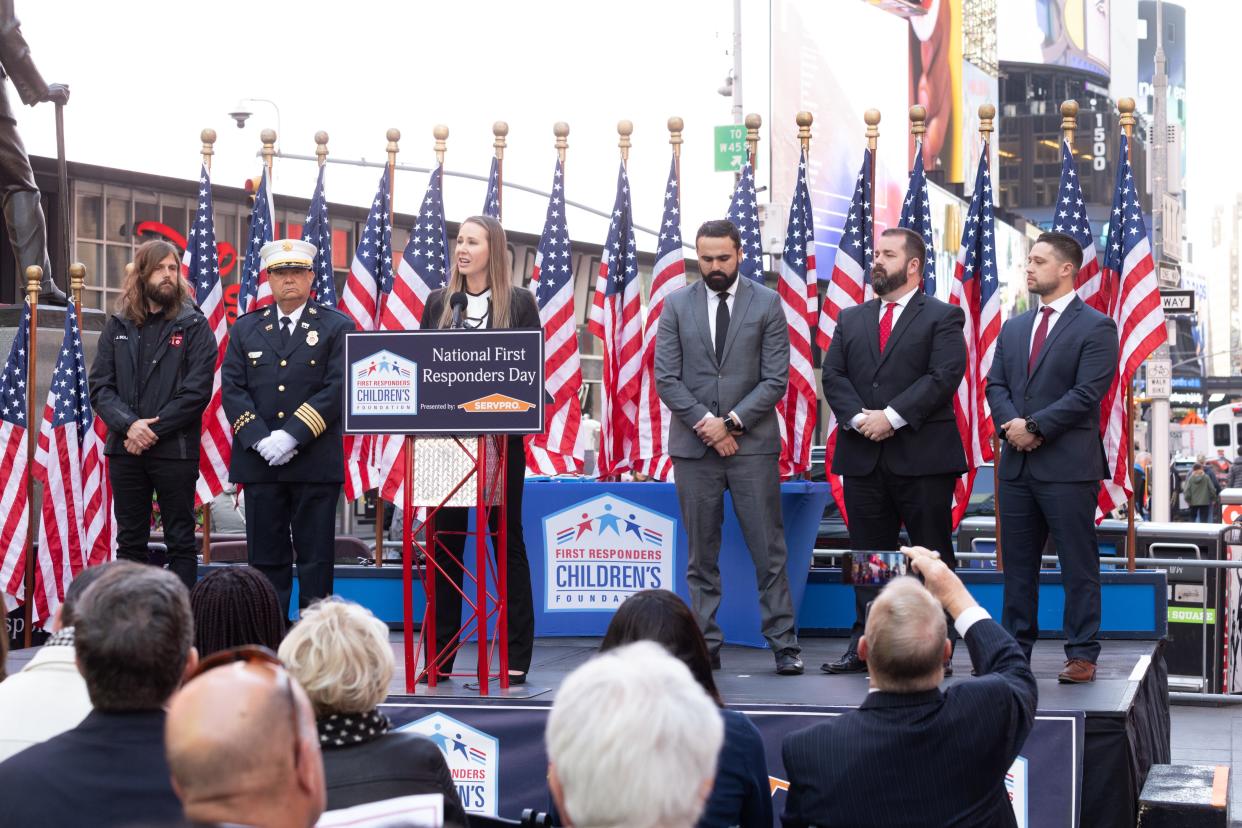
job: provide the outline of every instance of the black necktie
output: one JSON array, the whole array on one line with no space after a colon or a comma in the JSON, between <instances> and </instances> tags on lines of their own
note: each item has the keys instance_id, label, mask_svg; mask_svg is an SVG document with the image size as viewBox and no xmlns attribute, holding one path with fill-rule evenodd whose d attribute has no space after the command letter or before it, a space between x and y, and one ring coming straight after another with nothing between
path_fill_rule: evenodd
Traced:
<instances>
[{"instance_id":1,"label":"black necktie","mask_svg":"<svg viewBox=\"0 0 1242 828\"><path fill-rule=\"evenodd\" d=\"M728 305L728 293L724 291L717 293L718 305L716 313L715 336L715 353L718 364L722 363L726 339L727 338L730 316Z\"/></svg>"},{"instance_id":2,"label":"black necktie","mask_svg":"<svg viewBox=\"0 0 1242 828\"><path fill-rule=\"evenodd\" d=\"M280 321L281 323L281 339L282 345L288 345L291 336L292 320L289 316L282 316Z\"/></svg>"}]
</instances>

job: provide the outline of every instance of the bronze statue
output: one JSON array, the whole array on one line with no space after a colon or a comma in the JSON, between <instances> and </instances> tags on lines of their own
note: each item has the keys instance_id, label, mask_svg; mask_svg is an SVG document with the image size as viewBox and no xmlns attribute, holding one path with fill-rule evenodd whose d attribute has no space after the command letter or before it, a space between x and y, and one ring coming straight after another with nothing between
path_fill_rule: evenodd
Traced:
<instances>
[{"instance_id":1,"label":"bronze statue","mask_svg":"<svg viewBox=\"0 0 1242 828\"><path fill-rule=\"evenodd\" d=\"M13 82L23 103L31 106L47 100L62 105L69 101L68 85L46 83L33 62L29 48L20 31L20 24L15 15L13 0L0 0L0 199L9 240L16 256L20 296L24 290L24 271L30 264L43 267L43 279L39 299L40 303L66 305L66 296L55 284L48 254L46 224L39 193L29 159L19 134L3 77L7 75ZM70 209L69 193L62 193L62 209Z\"/></svg>"}]
</instances>

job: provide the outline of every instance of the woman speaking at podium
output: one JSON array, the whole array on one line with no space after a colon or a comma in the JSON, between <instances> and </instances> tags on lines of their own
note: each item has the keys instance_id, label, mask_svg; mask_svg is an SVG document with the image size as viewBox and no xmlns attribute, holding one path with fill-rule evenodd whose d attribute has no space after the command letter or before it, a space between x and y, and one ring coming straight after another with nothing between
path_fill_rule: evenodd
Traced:
<instances>
[{"instance_id":1,"label":"woman speaking at podium","mask_svg":"<svg viewBox=\"0 0 1242 828\"><path fill-rule=\"evenodd\" d=\"M533 295L526 289L514 289L506 261L507 241L502 225L491 217L473 216L460 223L448 285L429 294L422 320L423 329L444 329L452 327L455 310L464 329L540 329L540 318ZM524 684L531 660L534 634L533 597L521 519L525 469L525 452L522 434L507 437L506 496L507 534L506 538L509 684ZM445 556L442 566L457 588L442 577L436 578L436 641L438 654L451 644L460 630L462 571L460 562L464 548L467 519L467 508L444 508L436 514L437 529L446 532L441 541L453 557ZM453 671L453 655L441 661L440 676ZM488 525L494 534L498 528L498 511L493 511ZM462 310L460 298L451 300L463 292L467 303Z\"/></svg>"}]
</instances>

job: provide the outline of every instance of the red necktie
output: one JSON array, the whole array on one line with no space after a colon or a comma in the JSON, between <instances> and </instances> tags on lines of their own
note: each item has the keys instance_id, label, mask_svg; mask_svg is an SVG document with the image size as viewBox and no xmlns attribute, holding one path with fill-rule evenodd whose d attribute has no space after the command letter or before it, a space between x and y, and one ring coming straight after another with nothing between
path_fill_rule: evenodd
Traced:
<instances>
[{"instance_id":1,"label":"red necktie","mask_svg":"<svg viewBox=\"0 0 1242 828\"><path fill-rule=\"evenodd\" d=\"M1050 306L1042 306L1040 312L1042 317L1034 337L1028 362L1028 376L1032 372L1047 336L1049 324L1049 319L1053 310Z\"/></svg>"},{"instance_id":2,"label":"red necktie","mask_svg":"<svg viewBox=\"0 0 1242 828\"><path fill-rule=\"evenodd\" d=\"M892 331L892 323L893 311L897 303L893 302L886 303L884 314L883 313L879 325L879 349L882 354Z\"/></svg>"}]
</instances>

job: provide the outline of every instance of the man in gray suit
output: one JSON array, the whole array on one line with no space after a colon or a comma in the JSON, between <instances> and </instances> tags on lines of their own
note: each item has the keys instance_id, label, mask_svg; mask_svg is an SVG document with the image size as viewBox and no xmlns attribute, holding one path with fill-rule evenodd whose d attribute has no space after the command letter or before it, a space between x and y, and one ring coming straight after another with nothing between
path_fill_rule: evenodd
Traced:
<instances>
[{"instance_id":1,"label":"man in gray suit","mask_svg":"<svg viewBox=\"0 0 1242 828\"><path fill-rule=\"evenodd\" d=\"M669 441L680 507L690 543L687 577L693 611L704 635L714 668L719 668L723 634L715 618L721 599L719 558L724 490L732 491L735 512L755 566L764 635L775 655L778 674L794 676L803 672L788 581L778 471L780 441L775 406L786 392L789 360L788 327L777 292L739 276L740 233L729 220L708 221L697 230L696 248L703 280L669 295L660 318L655 359L656 384L659 396L672 413Z\"/></svg>"}]
</instances>

